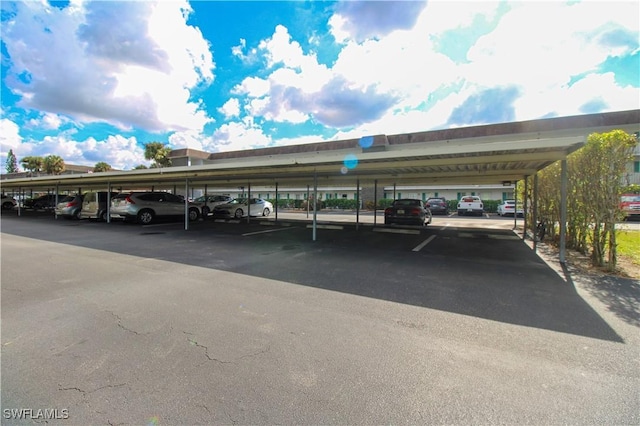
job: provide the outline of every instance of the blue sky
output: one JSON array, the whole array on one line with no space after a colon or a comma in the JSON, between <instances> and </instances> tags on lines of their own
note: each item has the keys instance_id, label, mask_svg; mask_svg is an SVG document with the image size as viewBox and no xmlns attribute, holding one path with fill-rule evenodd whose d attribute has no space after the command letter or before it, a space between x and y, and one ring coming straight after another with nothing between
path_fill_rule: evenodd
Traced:
<instances>
[{"instance_id":1,"label":"blue sky","mask_svg":"<svg viewBox=\"0 0 640 426\"><path fill-rule=\"evenodd\" d=\"M0 136L2 172L9 148L19 157L56 154L68 163L92 166L102 160L121 170L144 164L144 144L151 141L215 152L353 138L376 134L394 134L464 126L640 108L640 3L636 1L567 2L413 1L254 1L129 1L1 2L1 103Z\"/></svg>"}]
</instances>

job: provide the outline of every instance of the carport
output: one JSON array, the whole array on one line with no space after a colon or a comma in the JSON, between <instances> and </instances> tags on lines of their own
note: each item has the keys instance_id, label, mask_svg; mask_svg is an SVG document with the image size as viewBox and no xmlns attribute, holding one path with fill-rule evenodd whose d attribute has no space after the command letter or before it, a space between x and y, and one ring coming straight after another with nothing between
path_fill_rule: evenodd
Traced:
<instances>
[{"instance_id":1,"label":"carport","mask_svg":"<svg viewBox=\"0 0 640 426\"><path fill-rule=\"evenodd\" d=\"M536 173L556 161L562 161L562 217L566 219L566 156L584 145L589 134L620 129L630 133L640 131L640 109L616 112L544 119L393 135L375 135L354 139L211 154L202 165L97 173L6 179L2 180L2 192L21 193L26 189L65 191L97 189L110 191L116 189L184 189L186 194L193 188L246 187L250 199L252 186L273 186L277 197L279 188L290 186L312 185L315 201L318 185L355 185L359 190L362 185L385 186L404 184L498 184L511 185ZM313 224L313 240L317 231L316 209L314 209ZM187 203L185 203L185 229L189 228ZM560 246L560 261L564 263L565 247ZM561 228L561 245L565 231L564 224Z\"/></svg>"}]
</instances>

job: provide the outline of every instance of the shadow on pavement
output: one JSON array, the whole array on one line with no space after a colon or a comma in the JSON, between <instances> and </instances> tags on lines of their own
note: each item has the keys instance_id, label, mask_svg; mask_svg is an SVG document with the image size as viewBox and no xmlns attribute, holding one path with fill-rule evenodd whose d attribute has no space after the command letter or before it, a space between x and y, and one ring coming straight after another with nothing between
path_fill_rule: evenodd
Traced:
<instances>
[{"instance_id":1,"label":"shadow on pavement","mask_svg":"<svg viewBox=\"0 0 640 426\"><path fill-rule=\"evenodd\" d=\"M576 292L573 282L564 280L509 230L448 230L428 229L419 235L393 235L371 232L371 228L321 232L315 242L310 240L311 230L303 226L278 232L265 232L265 226L197 223L186 233L179 223L149 228L131 224L91 224L84 222L55 221L49 218L30 220L3 218L2 232L49 241L221 270L443 311L507 323L617 342L624 341ZM591 284L592 293L631 324L638 325L638 287L606 281ZM414 252L410 249L430 235L437 236L422 251ZM254 232L250 238L241 234L250 231Z\"/></svg>"}]
</instances>

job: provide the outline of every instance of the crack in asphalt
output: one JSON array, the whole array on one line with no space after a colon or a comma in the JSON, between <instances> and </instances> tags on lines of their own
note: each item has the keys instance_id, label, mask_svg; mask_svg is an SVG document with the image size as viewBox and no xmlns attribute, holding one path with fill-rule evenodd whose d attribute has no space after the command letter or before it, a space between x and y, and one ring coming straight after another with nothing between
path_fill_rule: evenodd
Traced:
<instances>
[{"instance_id":1,"label":"crack in asphalt","mask_svg":"<svg viewBox=\"0 0 640 426\"><path fill-rule=\"evenodd\" d=\"M126 385L128 383L123 383L111 385L108 385L102 386L92 390L85 390L78 387L63 387L59 383L58 387L58 391L76 391L80 393L84 396L88 395L103 389L110 388L118 388Z\"/></svg>"},{"instance_id":2,"label":"crack in asphalt","mask_svg":"<svg viewBox=\"0 0 640 426\"><path fill-rule=\"evenodd\" d=\"M236 358L234 361L226 361L216 358L210 356L208 347L199 343L193 337L188 337L187 340L191 345L204 349L204 354L208 360L217 362L223 364L233 364L235 361L247 358L254 357L266 353L270 351L270 346L267 347L254 353L247 354ZM192 336L195 334L185 331L182 333Z\"/></svg>"},{"instance_id":3,"label":"crack in asphalt","mask_svg":"<svg viewBox=\"0 0 640 426\"><path fill-rule=\"evenodd\" d=\"M140 336L149 334L148 332L146 333L141 333L132 329L128 328L123 325L122 324L122 318L118 315L111 311L105 311L107 312L117 319L117 326L122 329L126 331L134 334Z\"/></svg>"}]
</instances>

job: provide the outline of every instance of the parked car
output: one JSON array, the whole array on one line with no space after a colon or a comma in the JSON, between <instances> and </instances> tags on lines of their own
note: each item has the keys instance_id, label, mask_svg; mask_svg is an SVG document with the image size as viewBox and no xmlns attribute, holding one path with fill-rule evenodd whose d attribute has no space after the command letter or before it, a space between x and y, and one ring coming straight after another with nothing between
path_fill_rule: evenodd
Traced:
<instances>
[{"instance_id":1,"label":"parked car","mask_svg":"<svg viewBox=\"0 0 640 426\"><path fill-rule=\"evenodd\" d=\"M439 214L448 215L449 211L448 204L444 197L431 197L426 200L425 204L432 214Z\"/></svg>"},{"instance_id":2,"label":"parked car","mask_svg":"<svg viewBox=\"0 0 640 426\"><path fill-rule=\"evenodd\" d=\"M83 194L82 208L80 214L80 218L84 219L106 221L108 204L112 198L118 194L117 192L97 191L90 191Z\"/></svg>"},{"instance_id":3,"label":"parked car","mask_svg":"<svg viewBox=\"0 0 640 426\"><path fill-rule=\"evenodd\" d=\"M184 199L176 195L166 192L132 192L119 194L111 200L110 215L111 218L122 219L128 221L135 221L144 225L152 223L157 218L176 218L184 217L185 213L185 203ZM190 204L188 209L189 215L189 220L193 221L199 219L199 210L197 206Z\"/></svg>"},{"instance_id":4,"label":"parked car","mask_svg":"<svg viewBox=\"0 0 640 426\"><path fill-rule=\"evenodd\" d=\"M636 218L640 218L640 194L623 194L621 197L620 207L624 215L625 219Z\"/></svg>"},{"instance_id":5,"label":"parked car","mask_svg":"<svg viewBox=\"0 0 640 426\"><path fill-rule=\"evenodd\" d=\"M248 198L237 198L227 203L217 205L213 210L213 216L221 218L239 218L246 217L248 213L251 216L268 216L273 211L273 207L272 203L260 198L251 198L248 205Z\"/></svg>"},{"instance_id":6,"label":"parked car","mask_svg":"<svg viewBox=\"0 0 640 426\"><path fill-rule=\"evenodd\" d=\"M2 209L5 210L13 209L17 204L16 200L12 197L2 193L1 198L1 204L0 204Z\"/></svg>"},{"instance_id":7,"label":"parked car","mask_svg":"<svg viewBox=\"0 0 640 426\"><path fill-rule=\"evenodd\" d=\"M82 208L82 202L83 200L82 195L78 194L76 195L70 195L60 199L54 210L56 215L58 215L66 219L80 219L80 215Z\"/></svg>"},{"instance_id":8,"label":"parked car","mask_svg":"<svg viewBox=\"0 0 640 426\"><path fill-rule=\"evenodd\" d=\"M466 215L468 213L480 216L484 213L484 205L480 197L476 196L465 196L460 199L457 205L457 212L458 216Z\"/></svg>"},{"instance_id":9,"label":"parked car","mask_svg":"<svg viewBox=\"0 0 640 426\"><path fill-rule=\"evenodd\" d=\"M223 195L208 195L199 197L193 200L193 204L199 207L200 213L203 218L209 216L213 210L217 205L225 204L233 200L233 198L229 196Z\"/></svg>"},{"instance_id":10,"label":"parked car","mask_svg":"<svg viewBox=\"0 0 640 426\"><path fill-rule=\"evenodd\" d=\"M514 211L516 204L515 200L505 200L497 206L497 213L499 216L514 215ZM517 216L524 216L524 210L522 205L518 204L517 209Z\"/></svg>"},{"instance_id":11,"label":"parked car","mask_svg":"<svg viewBox=\"0 0 640 426\"><path fill-rule=\"evenodd\" d=\"M26 209L40 210L43 209L54 209L59 201L67 196L63 194L46 194L38 197L26 199L23 206Z\"/></svg>"},{"instance_id":12,"label":"parked car","mask_svg":"<svg viewBox=\"0 0 640 426\"><path fill-rule=\"evenodd\" d=\"M432 222L432 215L429 209L425 207L422 201L418 199L397 199L399 200L394 200L390 207L386 208L384 212L384 221L385 225L398 224L407 224L411 225L424 226Z\"/></svg>"}]
</instances>

